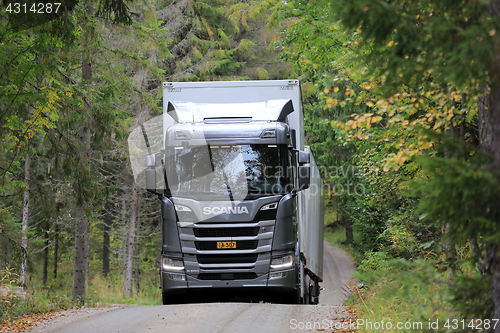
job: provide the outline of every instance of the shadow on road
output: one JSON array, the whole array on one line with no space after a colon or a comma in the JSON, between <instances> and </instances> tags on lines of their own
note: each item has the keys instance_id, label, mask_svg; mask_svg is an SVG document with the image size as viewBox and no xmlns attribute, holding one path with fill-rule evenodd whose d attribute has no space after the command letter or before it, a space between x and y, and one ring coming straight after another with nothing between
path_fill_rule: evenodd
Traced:
<instances>
[{"instance_id":1,"label":"shadow on road","mask_svg":"<svg viewBox=\"0 0 500 333\"><path fill-rule=\"evenodd\" d=\"M251 291L237 290L231 291L233 290L222 289L224 290L200 290L192 291L188 294L177 299L178 304L197 303L232 303L230 302L239 303L276 303L281 304L286 303L279 293L270 293L264 290L260 291L253 290Z\"/></svg>"}]
</instances>

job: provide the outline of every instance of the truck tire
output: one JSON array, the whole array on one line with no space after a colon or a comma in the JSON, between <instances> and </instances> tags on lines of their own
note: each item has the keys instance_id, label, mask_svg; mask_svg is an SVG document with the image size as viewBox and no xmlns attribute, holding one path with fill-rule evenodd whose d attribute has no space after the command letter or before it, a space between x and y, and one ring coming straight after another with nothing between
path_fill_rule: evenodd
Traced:
<instances>
[{"instance_id":1,"label":"truck tire","mask_svg":"<svg viewBox=\"0 0 500 333\"><path fill-rule=\"evenodd\" d=\"M319 293L320 289L319 284L317 281L314 281L314 286L313 284L311 291L312 289L312 296L311 300L313 301L310 303L316 305L319 304Z\"/></svg>"},{"instance_id":2,"label":"truck tire","mask_svg":"<svg viewBox=\"0 0 500 333\"><path fill-rule=\"evenodd\" d=\"M311 292L310 277L306 274L304 272L304 282L302 286L304 289L304 295L303 304L312 304L311 299Z\"/></svg>"},{"instance_id":3,"label":"truck tire","mask_svg":"<svg viewBox=\"0 0 500 333\"><path fill-rule=\"evenodd\" d=\"M297 304L303 304L304 302L303 293L305 292L304 289L304 272L303 263L301 259L299 262L298 269L299 267L298 274L298 284L299 288L297 291L298 295L298 299L296 303Z\"/></svg>"}]
</instances>

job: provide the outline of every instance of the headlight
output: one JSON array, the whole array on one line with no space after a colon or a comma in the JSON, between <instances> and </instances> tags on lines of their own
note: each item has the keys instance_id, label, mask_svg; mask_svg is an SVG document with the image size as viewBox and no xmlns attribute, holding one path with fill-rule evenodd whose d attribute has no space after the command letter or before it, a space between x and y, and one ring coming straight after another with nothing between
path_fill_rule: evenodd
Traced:
<instances>
[{"instance_id":1,"label":"headlight","mask_svg":"<svg viewBox=\"0 0 500 333\"><path fill-rule=\"evenodd\" d=\"M279 269L292 267L294 263L294 256L295 255L292 254L281 257L271 259L271 263L270 267L274 269Z\"/></svg>"},{"instance_id":2,"label":"headlight","mask_svg":"<svg viewBox=\"0 0 500 333\"><path fill-rule=\"evenodd\" d=\"M276 136L276 129L266 129L261 133L261 137L264 138L275 138Z\"/></svg>"},{"instance_id":3,"label":"headlight","mask_svg":"<svg viewBox=\"0 0 500 333\"><path fill-rule=\"evenodd\" d=\"M262 206L260 210L269 210L276 209L278 205L278 202L276 202Z\"/></svg>"},{"instance_id":4,"label":"headlight","mask_svg":"<svg viewBox=\"0 0 500 333\"><path fill-rule=\"evenodd\" d=\"M162 266L164 270L174 270L179 271L184 269L183 261L178 259L174 259L166 257L163 257L162 260Z\"/></svg>"},{"instance_id":5,"label":"headlight","mask_svg":"<svg viewBox=\"0 0 500 333\"><path fill-rule=\"evenodd\" d=\"M175 205L175 210L178 212L192 212L192 211L189 207L181 205Z\"/></svg>"}]
</instances>

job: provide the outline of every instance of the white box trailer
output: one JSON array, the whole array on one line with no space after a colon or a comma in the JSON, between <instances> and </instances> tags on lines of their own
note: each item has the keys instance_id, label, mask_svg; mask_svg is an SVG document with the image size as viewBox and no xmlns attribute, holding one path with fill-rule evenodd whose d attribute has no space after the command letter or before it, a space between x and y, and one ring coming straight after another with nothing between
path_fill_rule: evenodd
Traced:
<instances>
[{"instance_id":1,"label":"white box trailer","mask_svg":"<svg viewBox=\"0 0 500 333\"><path fill-rule=\"evenodd\" d=\"M309 148L304 145L304 120L299 80L273 80L269 81L180 82L163 82L163 149L159 152L152 152L147 160L146 181L148 190L159 194L162 201L163 235L161 279L164 303L174 302L180 294L201 288L262 288L281 293L293 302L317 303L323 274L323 236L324 229L323 186L319 170ZM164 193L157 192L160 187Z\"/></svg>"},{"instance_id":2,"label":"white box trailer","mask_svg":"<svg viewBox=\"0 0 500 333\"><path fill-rule=\"evenodd\" d=\"M288 116L287 122L291 124L296 131L296 140L298 149L304 149L304 119L301 95L300 84L299 80L269 80L265 81L225 81L203 82L163 82L163 102L164 116L166 116L169 102L181 101L194 103L221 104L263 103L274 100L291 100L293 104L294 112ZM166 120L164 124L170 123Z\"/></svg>"}]
</instances>

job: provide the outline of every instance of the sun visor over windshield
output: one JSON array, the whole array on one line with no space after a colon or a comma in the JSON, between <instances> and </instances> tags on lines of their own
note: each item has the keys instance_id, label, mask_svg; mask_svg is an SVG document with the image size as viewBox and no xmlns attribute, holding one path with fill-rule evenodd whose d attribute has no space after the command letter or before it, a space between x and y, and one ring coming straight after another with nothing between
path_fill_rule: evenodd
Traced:
<instances>
[{"instance_id":1,"label":"sun visor over windshield","mask_svg":"<svg viewBox=\"0 0 500 333\"><path fill-rule=\"evenodd\" d=\"M169 101L167 111L170 116L177 122L202 122L206 119L217 118L251 117L253 121L258 120L279 121L284 122L287 116L294 111L291 99L278 99L276 100L269 100L266 102L242 103L199 103L176 101Z\"/></svg>"}]
</instances>

